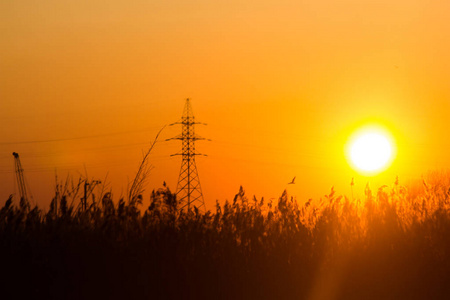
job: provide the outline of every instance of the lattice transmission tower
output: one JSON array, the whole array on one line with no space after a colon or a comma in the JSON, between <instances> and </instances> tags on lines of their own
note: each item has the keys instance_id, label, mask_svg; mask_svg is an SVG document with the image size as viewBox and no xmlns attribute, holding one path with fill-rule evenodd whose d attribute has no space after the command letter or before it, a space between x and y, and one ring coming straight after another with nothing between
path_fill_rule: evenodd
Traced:
<instances>
[{"instance_id":1,"label":"lattice transmission tower","mask_svg":"<svg viewBox=\"0 0 450 300\"><path fill-rule=\"evenodd\" d=\"M182 155L182 160L176 193L180 210L191 210L194 206L200 210L206 211L203 195L195 159L196 156L201 155L206 156L205 154L197 153L195 146L195 141L205 139L195 134L195 124L207 125L204 123L196 122L193 113L190 101L189 97L185 103L184 109L181 121L169 125L182 124L182 133L174 138L168 139L169 140L177 139L182 141L182 152L174 154L170 156Z\"/></svg>"}]
</instances>

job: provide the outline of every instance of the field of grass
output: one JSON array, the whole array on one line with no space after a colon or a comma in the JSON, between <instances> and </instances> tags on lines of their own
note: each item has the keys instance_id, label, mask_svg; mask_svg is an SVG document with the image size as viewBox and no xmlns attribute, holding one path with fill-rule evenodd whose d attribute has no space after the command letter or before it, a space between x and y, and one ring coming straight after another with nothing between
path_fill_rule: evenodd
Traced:
<instances>
[{"instance_id":1,"label":"field of grass","mask_svg":"<svg viewBox=\"0 0 450 300\"><path fill-rule=\"evenodd\" d=\"M301 205L284 192L277 201L271 202L246 196L242 187L231 202L216 206L216 210L203 213L196 210L185 212L178 211L175 195L165 188L152 192L150 207L142 207L141 197L133 197L129 200L113 199L109 192L96 199L91 196L85 211L76 206L79 195L62 190L58 192L47 212L24 201L7 200L0 213L1 290L6 299L44 298L49 299L318 299L448 299L450 295L450 186L447 179L437 177L419 185L407 187L394 183L374 191L367 186L363 200L339 195L332 191L321 200L311 200Z\"/></svg>"}]
</instances>

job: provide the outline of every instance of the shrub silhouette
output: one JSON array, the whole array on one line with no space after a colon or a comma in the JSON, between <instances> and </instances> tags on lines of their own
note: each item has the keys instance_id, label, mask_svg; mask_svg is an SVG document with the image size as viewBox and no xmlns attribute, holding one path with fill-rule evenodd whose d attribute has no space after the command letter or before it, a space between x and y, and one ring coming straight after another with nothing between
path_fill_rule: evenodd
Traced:
<instances>
[{"instance_id":1,"label":"shrub silhouette","mask_svg":"<svg viewBox=\"0 0 450 300\"><path fill-rule=\"evenodd\" d=\"M311 200L301 205L284 191L275 203L263 199L248 198L242 186L231 203L216 204L215 211L202 213L198 210L179 211L175 194L165 187L152 192L149 207L143 208L141 195L132 196L128 201L121 198L116 204L110 191L101 195L97 203L92 199L85 211L74 205L79 194L75 189L57 193L47 213L22 201L17 206L11 196L0 210L0 254L2 258L2 294L6 297L25 297L77 299L167 298L186 299L210 298L317 299L401 299L447 298L450 294L447 282L450 278L450 186L448 180L437 180L422 183L422 189L409 190L397 181L391 187L383 186L374 193L367 185L364 199L352 199L337 195L333 188L322 200Z\"/></svg>"}]
</instances>

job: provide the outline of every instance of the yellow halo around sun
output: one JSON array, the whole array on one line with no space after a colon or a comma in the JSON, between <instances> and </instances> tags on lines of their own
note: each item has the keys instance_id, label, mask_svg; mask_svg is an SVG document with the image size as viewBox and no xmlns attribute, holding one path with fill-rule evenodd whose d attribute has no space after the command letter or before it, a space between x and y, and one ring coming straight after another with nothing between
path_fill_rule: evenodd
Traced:
<instances>
[{"instance_id":1,"label":"yellow halo around sun","mask_svg":"<svg viewBox=\"0 0 450 300\"><path fill-rule=\"evenodd\" d=\"M346 149L347 158L353 169L365 175L374 175L387 169L392 162L395 156L395 149L392 137L390 135L387 131L380 128L372 127L364 128L355 133L348 142Z\"/></svg>"}]
</instances>

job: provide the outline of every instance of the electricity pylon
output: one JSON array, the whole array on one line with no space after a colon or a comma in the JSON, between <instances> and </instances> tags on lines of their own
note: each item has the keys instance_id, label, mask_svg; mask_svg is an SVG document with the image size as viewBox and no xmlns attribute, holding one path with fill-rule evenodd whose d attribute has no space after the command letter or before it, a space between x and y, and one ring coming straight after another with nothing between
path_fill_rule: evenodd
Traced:
<instances>
[{"instance_id":1,"label":"electricity pylon","mask_svg":"<svg viewBox=\"0 0 450 300\"><path fill-rule=\"evenodd\" d=\"M169 125L182 124L182 133L179 135L169 140L177 139L182 141L182 152L174 154L170 156L182 155L182 160L176 192L179 209L189 211L195 206L198 210L206 211L201 187L195 160L195 156L206 154L196 153L195 145L195 141L205 139L195 134L195 124L207 125L205 123L195 122L195 118L193 114L189 97L186 101L181 121Z\"/></svg>"},{"instance_id":2,"label":"electricity pylon","mask_svg":"<svg viewBox=\"0 0 450 300\"><path fill-rule=\"evenodd\" d=\"M15 173L20 195L20 200L23 201L27 202L28 200L27 190L23 173L23 169L19 158L19 154L15 152L13 152L14 159L15 163Z\"/></svg>"}]
</instances>

